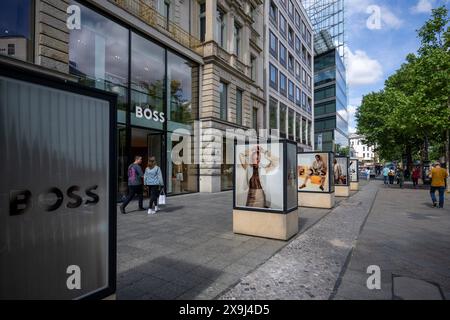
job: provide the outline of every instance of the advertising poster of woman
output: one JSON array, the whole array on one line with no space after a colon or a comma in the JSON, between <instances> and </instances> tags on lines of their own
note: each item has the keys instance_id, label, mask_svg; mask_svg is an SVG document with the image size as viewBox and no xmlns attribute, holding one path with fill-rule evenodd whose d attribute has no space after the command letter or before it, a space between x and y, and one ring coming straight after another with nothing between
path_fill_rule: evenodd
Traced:
<instances>
[{"instance_id":1,"label":"advertising poster of woman","mask_svg":"<svg viewBox=\"0 0 450 320\"><path fill-rule=\"evenodd\" d=\"M273 143L271 144L256 144L236 145L235 156L236 169L235 178L235 203L236 207L274 210L283 210L283 164L281 156L283 153L283 143Z\"/></svg>"},{"instance_id":2,"label":"advertising poster of woman","mask_svg":"<svg viewBox=\"0 0 450 320\"><path fill-rule=\"evenodd\" d=\"M350 159L349 168L350 183L351 182L359 182L358 171L359 173L359 161L356 159Z\"/></svg>"},{"instance_id":3,"label":"advertising poster of woman","mask_svg":"<svg viewBox=\"0 0 450 320\"><path fill-rule=\"evenodd\" d=\"M331 191L329 177L330 172L329 163L329 153L302 153L298 155L297 171L298 169L298 192L319 192L328 193Z\"/></svg>"},{"instance_id":4,"label":"advertising poster of woman","mask_svg":"<svg viewBox=\"0 0 450 320\"><path fill-rule=\"evenodd\" d=\"M333 166L334 182L336 186L340 185L343 186L347 186L349 185L348 176L348 170L349 162L347 157L335 157L334 161L333 162Z\"/></svg>"}]
</instances>

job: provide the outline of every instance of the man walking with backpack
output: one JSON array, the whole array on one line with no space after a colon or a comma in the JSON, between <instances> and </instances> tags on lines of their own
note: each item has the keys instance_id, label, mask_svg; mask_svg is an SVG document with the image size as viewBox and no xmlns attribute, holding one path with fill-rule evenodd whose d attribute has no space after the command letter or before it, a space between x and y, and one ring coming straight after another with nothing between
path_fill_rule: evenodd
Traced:
<instances>
[{"instance_id":1,"label":"man walking with backpack","mask_svg":"<svg viewBox=\"0 0 450 320\"><path fill-rule=\"evenodd\" d=\"M128 193L127 197L120 207L121 214L126 214L125 208L134 197L136 195L138 195L139 206L139 210L145 210L143 206L143 187L142 182L143 172L141 166L142 160L142 156L136 156L134 162L128 168Z\"/></svg>"}]
</instances>

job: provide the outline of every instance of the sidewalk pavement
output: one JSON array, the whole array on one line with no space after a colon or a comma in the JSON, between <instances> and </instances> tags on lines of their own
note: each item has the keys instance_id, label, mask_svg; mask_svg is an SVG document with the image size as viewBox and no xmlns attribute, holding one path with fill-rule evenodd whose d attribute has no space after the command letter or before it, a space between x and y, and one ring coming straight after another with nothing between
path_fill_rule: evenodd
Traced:
<instances>
[{"instance_id":1,"label":"sidewalk pavement","mask_svg":"<svg viewBox=\"0 0 450 320\"><path fill-rule=\"evenodd\" d=\"M430 299L437 300L445 298L450 300L450 195L446 194L446 203L444 209L431 208L431 200L428 191L386 188L381 185L379 192L370 215L354 249L334 299ZM379 266L381 270L381 290L367 290L366 281L369 276L366 272L369 265Z\"/></svg>"},{"instance_id":2,"label":"sidewalk pavement","mask_svg":"<svg viewBox=\"0 0 450 320\"><path fill-rule=\"evenodd\" d=\"M378 187L376 183L369 183L359 192L345 200L328 215L310 229L299 236L256 270L242 279L239 284L220 297L220 299L253 300L279 299L286 300L328 299L332 293L341 271L351 250L375 198Z\"/></svg>"},{"instance_id":3,"label":"sidewalk pavement","mask_svg":"<svg viewBox=\"0 0 450 320\"><path fill-rule=\"evenodd\" d=\"M266 261L288 243L286 242L233 234L232 229L232 192L224 192L216 194L197 194L168 197L168 203L157 215L147 215L147 211L137 211L137 202L132 203L127 207L128 215L118 214L118 252L117 299L213 299L237 283L240 279ZM300 233L304 232L329 214L331 210L301 208L299 212L299 225Z\"/></svg>"}]
</instances>

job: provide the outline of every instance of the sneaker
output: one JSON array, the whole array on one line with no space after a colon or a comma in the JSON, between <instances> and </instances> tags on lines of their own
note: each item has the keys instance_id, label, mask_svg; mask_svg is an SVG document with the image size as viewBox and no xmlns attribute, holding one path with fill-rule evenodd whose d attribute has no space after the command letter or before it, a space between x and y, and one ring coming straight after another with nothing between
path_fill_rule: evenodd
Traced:
<instances>
[{"instance_id":1,"label":"sneaker","mask_svg":"<svg viewBox=\"0 0 450 320\"><path fill-rule=\"evenodd\" d=\"M437 203L433 203L432 207L435 208L437 207Z\"/></svg>"},{"instance_id":2,"label":"sneaker","mask_svg":"<svg viewBox=\"0 0 450 320\"><path fill-rule=\"evenodd\" d=\"M155 214L155 211L151 210L153 209L148 209L148 215L153 214Z\"/></svg>"},{"instance_id":3,"label":"sneaker","mask_svg":"<svg viewBox=\"0 0 450 320\"><path fill-rule=\"evenodd\" d=\"M155 213L159 211L158 206L155 206L155 210L154 211Z\"/></svg>"}]
</instances>

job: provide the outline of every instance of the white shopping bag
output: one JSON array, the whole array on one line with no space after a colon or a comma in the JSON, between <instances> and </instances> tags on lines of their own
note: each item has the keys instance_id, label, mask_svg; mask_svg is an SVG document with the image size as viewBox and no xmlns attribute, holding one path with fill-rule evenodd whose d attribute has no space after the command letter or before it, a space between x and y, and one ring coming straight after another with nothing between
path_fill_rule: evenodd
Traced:
<instances>
[{"instance_id":1,"label":"white shopping bag","mask_svg":"<svg viewBox=\"0 0 450 320\"><path fill-rule=\"evenodd\" d=\"M158 205L165 205L166 203L166 196L164 190L164 188L162 188L160 193L158 201Z\"/></svg>"}]
</instances>

